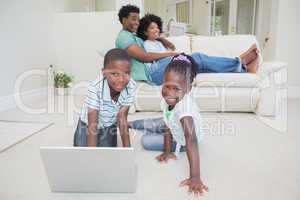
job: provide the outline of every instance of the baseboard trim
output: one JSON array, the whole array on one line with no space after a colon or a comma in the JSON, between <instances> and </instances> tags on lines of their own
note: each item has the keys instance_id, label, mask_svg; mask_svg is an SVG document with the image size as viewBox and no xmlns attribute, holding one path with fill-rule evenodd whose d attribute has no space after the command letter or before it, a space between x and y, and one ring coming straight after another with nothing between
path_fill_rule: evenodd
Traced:
<instances>
[{"instance_id":1,"label":"baseboard trim","mask_svg":"<svg viewBox=\"0 0 300 200\"><path fill-rule=\"evenodd\" d=\"M47 95L47 87L42 87L44 88L40 88L27 91L22 92L19 94L24 102L43 97L43 96ZM10 94L12 95L4 96L0 97L0 112L2 112L8 110L13 109L17 107L17 105L15 101L15 97L13 96L16 94Z\"/></svg>"},{"instance_id":2,"label":"baseboard trim","mask_svg":"<svg viewBox=\"0 0 300 200\"><path fill-rule=\"evenodd\" d=\"M288 89L288 98L300 98L300 86L289 86Z\"/></svg>"}]
</instances>

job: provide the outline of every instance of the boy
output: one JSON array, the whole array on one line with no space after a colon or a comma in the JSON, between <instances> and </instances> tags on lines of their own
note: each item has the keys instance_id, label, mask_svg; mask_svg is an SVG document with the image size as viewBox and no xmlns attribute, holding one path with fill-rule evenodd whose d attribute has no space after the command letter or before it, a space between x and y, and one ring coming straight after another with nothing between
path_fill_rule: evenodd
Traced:
<instances>
[{"instance_id":1,"label":"boy","mask_svg":"<svg viewBox=\"0 0 300 200\"><path fill-rule=\"evenodd\" d=\"M130 143L127 120L127 117L130 105L133 103L136 83L130 78L131 68L131 59L124 50L115 48L109 51L104 58L104 67L102 70L102 76L100 76L89 85L87 96L83 105L81 114L74 137L74 146L87 147L117 147L117 124L119 128L123 147L130 147Z\"/></svg>"}]
</instances>

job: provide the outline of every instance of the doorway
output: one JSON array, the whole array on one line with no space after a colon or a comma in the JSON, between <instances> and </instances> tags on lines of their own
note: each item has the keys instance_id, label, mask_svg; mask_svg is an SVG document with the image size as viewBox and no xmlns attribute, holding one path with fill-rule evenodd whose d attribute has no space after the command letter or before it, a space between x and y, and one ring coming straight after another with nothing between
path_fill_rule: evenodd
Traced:
<instances>
[{"instance_id":1,"label":"doorway","mask_svg":"<svg viewBox=\"0 0 300 200\"><path fill-rule=\"evenodd\" d=\"M236 34L256 34L256 26L258 6L258 0L211 0L211 35L215 35L215 36L219 35Z\"/></svg>"}]
</instances>

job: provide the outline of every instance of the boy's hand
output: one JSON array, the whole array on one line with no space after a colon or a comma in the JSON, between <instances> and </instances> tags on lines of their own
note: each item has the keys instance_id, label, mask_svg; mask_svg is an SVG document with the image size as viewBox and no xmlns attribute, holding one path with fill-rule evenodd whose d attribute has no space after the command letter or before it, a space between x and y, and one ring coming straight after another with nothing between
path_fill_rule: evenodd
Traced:
<instances>
[{"instance_id":1,"label":"boy's hand","mask_svg":"<svg viewBox=\"0 0 300 200\"><path fill-rule=\"evenodd\" d=\"M156 161L157 160L160 162L166 162L170 159L172 159L176 160L177 158L175 154L171 152L169 153L163 152L165 153L163 153L156 157Z\"/></svg>"},{"instance_id":2,"label":"boy's hand","mask_svg":"<svg viewBox=\"0 0 300 200\"><path fill-rule=\"evenodd\" d=\"M193 193L192 192L196 195L202 195L205 193L203 192L208 192L209 190L207 186L205 185L204 184L200 178L201 177L193 177L189 178L181 182L180 185L181 187L186 186L188 186L189 190L189 193Z\"/></svg>"}]
</instances>

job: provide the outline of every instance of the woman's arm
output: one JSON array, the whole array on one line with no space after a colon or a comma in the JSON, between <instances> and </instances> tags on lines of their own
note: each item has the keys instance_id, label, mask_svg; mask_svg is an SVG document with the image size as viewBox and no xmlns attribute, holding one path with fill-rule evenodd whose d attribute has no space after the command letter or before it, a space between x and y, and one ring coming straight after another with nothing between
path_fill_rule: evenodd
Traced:
<instances>
[{"instance_id":1,"label":"woman's arm","mask_svg":"<svg viewBox=\"0 0 300 200\"><path fill-rule=\"evenodd\" d=\"M118 124L120 132L121 139L122 141L123 147L130 147L130 139L129 135L127 118L129 110L129 106L122 106L119 111L117 117Z\"/></svg>"},{"instance_id":2,"label":"woman's arm","mask_svg":"<svg viewBox=\"0 0 300 200\"><path fill-rule=\"evenodd\" d=\"M178 55L179 53L171 51L170 52L156 53L149 53L145 52L145 50L140 47L139 46L134 44L135 45L130 45L126 50L126 51L128 54L130 56L134 58L143 62L152 62L152 61L167 57L172 56Z\"/></svg>"},{"instance_id":3,"label":"woman's arm","mask_svg":"<svg viewBox=\"0 0 300 200\"><path fill-rule=\"evenodd\" d=\"M89 108L88 111L88 129L87 142L89 147L96 147L97 145L97 135L98 117L98 110Z\"/></svg>"}]
</instances>

